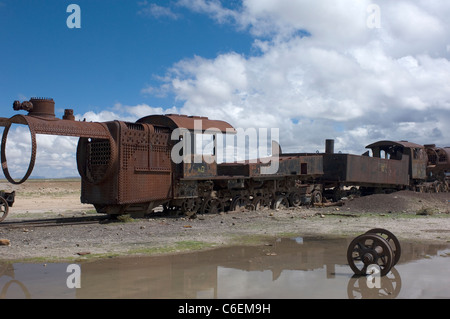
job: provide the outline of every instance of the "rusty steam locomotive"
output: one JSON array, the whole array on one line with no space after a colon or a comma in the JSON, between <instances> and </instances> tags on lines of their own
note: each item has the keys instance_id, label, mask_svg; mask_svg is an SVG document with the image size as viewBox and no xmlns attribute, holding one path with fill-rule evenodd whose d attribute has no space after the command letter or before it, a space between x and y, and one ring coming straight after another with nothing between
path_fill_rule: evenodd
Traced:
<instances>
[{"instance_id":1,"label":"rusty steam locomotive","mask_svg":"<svg viewBox=\"0 0 450 319\"><path fill-rule=\"evenodd\" d=\"M1 151L2 169L9 182L16 184L25 182L33 170L36 154L36 134L47 134L79 137L77 149L77 168L82 179L81 202L95 205L97 212L114 215L128 213L134 214L151 212L154 208L163 206L166 211L180 211L188 215L197 213L214 213L227 210L254 209L269 206L273 208L322 202L326 196L337 200L348 192L370 193L406 189L413 189L417 191L449 191L450 148L441 148L434 145L420 145L404 141L381 141L367 146L372 152L372 156L335 153L333 141L327 139L325 153L295 153L283 154L280 148L274 147L271 157L254 161L216 163L215 153L199 156L189 151L195 141L195 133L208 134L234 133L234 128L226 122L200 117L169 114L146 116L133 123L121 121L97 122L76 121L72 110L66 109L62 120L55 117L53 100L46 98L33 98L25 102L14 101L13 109L28 111L27 115L19 114L9 118L0 118L0 125L5 127L2 139ZM32 153L28 169L24 177L17 181L10 176L5 153L5 147L9 129L13 123L27 125L31 134ZM276 160L277 170L268 174L264 172ZM201 121L201 132L196 131L195 121ZM183 160L176 162L172 159L174 154L181 156Z\"/></svg>"}]
</instances>

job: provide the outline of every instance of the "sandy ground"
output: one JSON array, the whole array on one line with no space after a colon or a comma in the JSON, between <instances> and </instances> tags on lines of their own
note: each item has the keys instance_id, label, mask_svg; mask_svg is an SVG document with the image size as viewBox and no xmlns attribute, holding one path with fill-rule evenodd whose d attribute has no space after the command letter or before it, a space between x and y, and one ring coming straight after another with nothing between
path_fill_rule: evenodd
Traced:
<instances>
[{"instance_id":1,"label":"sandy ground","mask_svg":"<svg viewBox=\"0 0 450 319\"><path fill-rule=\"evenodd\" d=\"M66 259L84 259L122 255L174 253L194 249L208 249L225 245L242 244L256 244L268 237L281 236L297 236L346 237L350 240L372 228L384 228L394 233L400 240L417 241L425 241L450 244L450 193L426 194L403 191L386 195L376 195L346 200L343 206L337 206L318 208L299 208L275 211L269 210L225 213L213 215L199 215L195 218L150 216L125 222L112 222L84 225L71 225L48 227L37 227L27 226L16 228L0 227L0 239L7 239L11 245L0 246L0 261L24 260L29 261L52 261ZM61 180L35 181L31 180L21 185L13 185L0 182L0 188L9 191L16 190L16 200L5 222L66 216L96 216L93 206L80 203L80 182L76 180Z\"/></svg>"}]
</instances>

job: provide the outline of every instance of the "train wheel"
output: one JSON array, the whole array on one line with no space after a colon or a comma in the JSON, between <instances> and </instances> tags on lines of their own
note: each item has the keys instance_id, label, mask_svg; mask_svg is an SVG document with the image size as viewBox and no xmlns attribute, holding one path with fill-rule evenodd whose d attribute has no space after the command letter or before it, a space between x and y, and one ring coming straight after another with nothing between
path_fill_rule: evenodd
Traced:
<instances>
[{"instance_id":1,"label":"train wheel","mask_svg":"<svg viewBox=\"0 0 450 319\"><path fill-rule=\"evenodd\" d=\"M347 260L349 265L356 275L367 275L368 266L374 265L378 266L380 270L380 275L383 276L387 274L393 266L394 260L394 255L388 242L382 237L378 235L370 233L366 233L355 238L350 244L347 251Z\"/></svg>"},{"instance_id":2,"label":"train wheel","mask_svg":"<svg viewBox=\"0 0 450 319\"><path fill-rule=\"evenodd\" d=\"M255 210L261 210L268 207L266 206L269 206L269 202L264 198L266 197L261 196L257 196L252 200L252 204Z\"/></svg>"},{"instance_id":3,"label":"train wheel","mask_svg":"<svg viewBox=\"0 0 450 319\"><path fill-rule=\"evenodd\" d=\"M311 197L312 203L312 204L317 203L322 203L323 199L323 196L321 191L317 190L315 190L312 194L312 199Z\"/></svg>"},{"instance_id":4,"label":"train wheel","mask_svg":"<svg viewBox=\"0 0 450 319\"><path fill-rule=\"evenodd\" d=\"M203 203L201 209L201 213L205 214L206 213L212 214L216 214L224 211L224 206L223 202L219 199L215 198L207 198Z\"/></svg>"},{"instance_id":5,"label":"train wheel","mask_svg":"<svg viewBox=\"0 0 450 319\"><path fill-rule=\"evenodd\" d=\"M396 236L387 230L380 228L376 228L370 230L366 232L366 234L371 233L376 234L380 236L386 240L390 246L394 254L394 261L393 266L396 265L400 258L401 254L401 250L400 243Z\"/></svg>"},{"instance_id":6,"label":"train wheel","mask_svg":"<svg viewBox=\"0 0 450 319\"><path fill-rule=\"evenodd\" d=\"M188 199L183 202L181 208L182 213L188 216L192 216L196 214L199 209L201 205L201 204L198 199L196 199L190 198L192 199Z\"/></svg>"},{"instance_id":7,"label":"train wheel","mask_svg":"<svg viewBox=\"0 0 450 319\"><path fill-rule=\"evenodd\" d=\"M241 212L245 210L248 206L249 204L249 200L246 198L241 196L237 196L232 200L230 210L233 211Z\"/></svg>"},{"instance_id":8,"label":"train wheel","mask_svg":"<svg viewBox=\"0 0 450 319\"><path fill-rule=\"evenodd\" d=\"M289 196L289 203L291 207L297 207L301 205L301 198L300 194L296 192L291 192Z\"/></svg>"},{"instance_id":9,"label":"train wheel","mask_svg":"<svg viewBox=\"0 0 450 319\"><path fill-rule=\"evenodd\" d=\"M282 195L280 195L276 197L274 201L273 199L272 205L272 209L284 209L289 208L289 202L286 196Z\"/></svg>"},{"instance_id":10,"label":"train wheel","mask_svg":"<svg viewBox=\"0 0 450 319\"><path fill-rule=\"evenodd\" d=\"M0 222L1 222L6 218L8 214L9 208L7 201L2 197L0 197Z\"/></svg>"}]
</instances>

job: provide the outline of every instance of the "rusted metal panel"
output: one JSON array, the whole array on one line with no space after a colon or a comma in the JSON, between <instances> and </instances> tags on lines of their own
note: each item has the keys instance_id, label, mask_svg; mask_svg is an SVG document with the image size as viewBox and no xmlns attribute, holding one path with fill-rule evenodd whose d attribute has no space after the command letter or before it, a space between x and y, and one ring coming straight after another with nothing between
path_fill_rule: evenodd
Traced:
<instances>
[{"instance_id":1,"label":"rusted metal panel","mask_svg":"<svg viewBox=\"0 0 450 319\"><path fill-rule=\"evenodd\" d=\"M328 181L339 182L343 184L355 184L366 185L370 184L387 185L409 185L409 156L404 155L401 160L391 160L374 157L362 156L347 154L324 154L324 173L323 180Z\"/></svg>"},{"instance_id":2,"label":"rusted metal panel","mask_svg":"<svg viewBox=\"0 0 450 319\"><path fill-rule=\"evenodd\" d=\"M224 121L216 120L211 120L206 117L194 116L190 116L174 114L168 114L166 115L152 115L142 118L137 121L139 123L148 123L157 126L167 127L172 130L178 128L183 128L189 130L199 130L203 131L216 129L214 130L224 133L235 133L235 129L228 123Z\"/></svg>"},{"instance_id":3,"label":"rusted metal panel","mask_svg":"<svg viewBox=\"0 0 450 319\"><path fill-rule=\"evenodd\" d=\"M373 152L373 157L382 157L384 151L384 158L398 160L402 159L402 156L409 156L410 160L409 165L409 174L411 179L416 180L422 180L426 178L426 172L427 158L424 146L406 141L380 141L367 146L366 148L371 148Z\"/></svg>"},{"instance_id":4,"label":"rusted metal panel","mask_svg":"<svg viewBox=\"0 0 450 319\"><path fill-rule=\"evenodd\" d=\"M152 126L147 124L139 124L120 122L120 157L118 195L118 204L125 204L138 203L163 199L168 198L171 194L172 177L171 170L169 134L154 131Z\"/></svg>"},{"instance_id":5,"label":"rusted metal panel","mask_svg":"<svg viewBox=\"0 0 450 319\"><path fill-rule=\"evenodd\" d=\"M218 175L221 176L237 176L248 177L249 175L249 164L241 163L220 163L222 164L218 164L217 171Z\"/></svg>"},{"instance_id":6,"label":"rusted metal panel","mask_svg":"<svg viewBox=\"0 0 450 319\"><path fill-rule=\"evenodd\" d=\"M411 163L411 177L414 179L420 180L424 180L426 177L426 162L425 162L422 160L415 160L413 159Z\"/></svg>"},{"instance_id":7,"label":"rusted metal panel","mask_svg":"<svg viewBox=\"0 0 450 319\"><path fill-rule=\"evenodd\" d=\"M442 148L433 144L431 145L425 145L427 156L427 178L434 178L436 177L442 180L446 180L446 172L447 176L450 171L450 147L446 147Z\"/></svg>"},{"instance_id":8,"label":"rusted metal panel","mask_svg":"<svg viewBox=\"0 0 450 319\"><path fill-rule=\"evenodd\" d=\"M249 163L249 175L250 177L279 176L293 176L293 175L309 177L323 175L323 161L321 156L294 156L285 157L281 156L277 158L275 157L271 158L269 162L265 161L259 161L256 163ZM262 171L262 167L276 167L277 163L273 161L278 161L278 169L275 173L267 175Z\"/></svg>"},{"instance_id":9,"label":"rusted metal panel","mask_svg":"<svg viewBox=\"0 0 450 319\"><path fill-rule=\"evenodd\" d=\"M194 198L198 196L198 184L197 180L179 180L175 182L173 194L173 198L175 199Z\"/></svg>"},{"instance_id":10,"label":"rusted metal panel","mask_svg":"<svg viewBox=\"0 0 450 319\"><path fill-rule=\"evenodd\" d=\"M373 149L377 147L390 146L399 146L407 148L423 148L423 146L418 144L406 141L394 141L382 140L384 141L379 141L371 144L365 147L368 148Z\"/></svg>"},{"instance_id":11,"label":"rusted metal panel","mask_svg":"<svg viewBox=\"0 0 450 319\"><path fill-rule=\"evenodd\" d=\"M79 173L82 178L81 193L81 202L86 203L99 205L118 204L119 181L118 177L120 164L118 160L118 147L111 147L108 140L98 139L80 138L77 148L77 164ZM118 121L108 122L107 126L110 133L110 140L113 141L112 145L118 145L120 140L120 125Z\"/></svg>"},{"instance_id":12,"label":"rusted metal panel","mask_svg":"<svg viewBox=\"0 0 450 319\"><path fill-rule=\"evenodd\" d=\"M202 155L191 155L189 160L183 161L183 178L188 179L194 179L192 178L198 179L213 178L217 176L217 163L214 156Z\"/></svg>"}]
</instances>

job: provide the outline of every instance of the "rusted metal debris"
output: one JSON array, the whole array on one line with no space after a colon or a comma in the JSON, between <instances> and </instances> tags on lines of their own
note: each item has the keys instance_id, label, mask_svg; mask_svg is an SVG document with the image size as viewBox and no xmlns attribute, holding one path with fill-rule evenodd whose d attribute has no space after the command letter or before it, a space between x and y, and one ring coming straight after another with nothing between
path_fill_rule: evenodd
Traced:
<instances>
[{"instance_id":1,"label":"rusted metal debris","mask_svg":"<svg viewBox=\"0 0 450 319\"><path fill-rule=\"evenodd\" d=\"M382 141L367 146L373 151L373 156L334 153L334 140L326 140L326 153L282 153L279 145L273 143L272 156L251 161L228 163L217 163L217 134L233 134L237 131L227 122L202 117L171 114L146 116L133 123L124 121L92 122L75 120L73 109L66 109L61 120L55 116L55 102L49 98L33 98L28 101L15 101L12 106L15 110L29 112L8 118L0 118L0 125L5 127L2 138L1 153L2 169L7 180L15 185L25 182L33 170L36 158L36 134L44 134L79 137L77 149L77 167L82 180L81 199L83 203L93 204L99 213L116 214L149 212L161 204L168 213L180 211L187 215L233 210L290 207L323 203L323 197L333 198L336 203L342 196L373 193L379 190L415 189L428 192L431 183L435 191L449 191L450 148L438 148L434 145L423 146L408 142ZM12 124L28 125L31 136L31 156L29 166L23 178L15 180L10 176L5 152L8 133ZM195 153L195 133L212 135L213 153L208 155ZM275 171L267 174L267 169L275 160L278 166Z\"/></svg>"},{"instance_id":2,"label":"rusted metal debris","mask_svg":"<svg viewBox=\"0 0 450 319\"><path fill-rule=\"evenodd\" d=\"M395 235L386 229L376 228L368 231L364 234L357 236L349 245L347 251L347 260L351 269L353 270L356 275L374 275L373 271L378 271L378 275L383 276L387 275L393 266L397 264L401 255L401 247L399 241Z\"/></svg>"}]
</instances>

